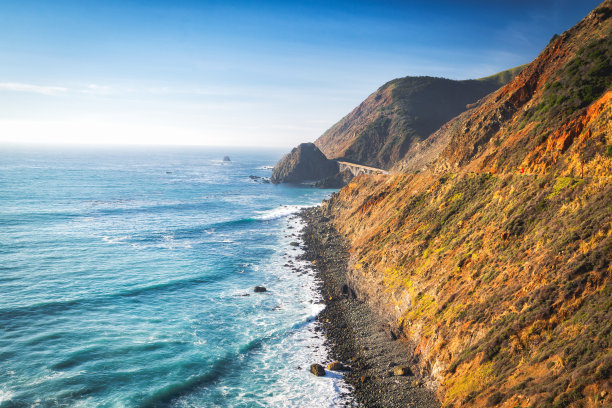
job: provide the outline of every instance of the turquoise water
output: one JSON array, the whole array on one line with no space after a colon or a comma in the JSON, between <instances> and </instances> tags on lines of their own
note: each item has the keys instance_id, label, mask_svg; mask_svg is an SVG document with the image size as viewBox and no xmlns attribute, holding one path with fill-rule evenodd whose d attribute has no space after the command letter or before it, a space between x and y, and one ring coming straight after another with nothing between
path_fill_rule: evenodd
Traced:
<instances>
[{"instance_id":1,"label":"turquoise water","mask_svg":"<svg viewBox=\"0 0 612 408\"><path fill-rule=\"evenodd\" d=\"M346 386L338 376L317 378L307 372L311 362L326 362L326 350L313 328L313 317L322 309L308 263L294 259L302 250L290 245L301 225L293 215L301 206L315 205L332 192L305 187L265 184L250 179L251 175L266 177L283 152L193 148L143 148L139 149L83 148L46 149L2 146L0 154L0 407L180 407L335 406ZM270 291L261 295L252 292L254 285L264 285ZM225 154L232 157L229 163L220 160ZM302 273L291 270L297 264Z\"/></svg>"}]
</instances>

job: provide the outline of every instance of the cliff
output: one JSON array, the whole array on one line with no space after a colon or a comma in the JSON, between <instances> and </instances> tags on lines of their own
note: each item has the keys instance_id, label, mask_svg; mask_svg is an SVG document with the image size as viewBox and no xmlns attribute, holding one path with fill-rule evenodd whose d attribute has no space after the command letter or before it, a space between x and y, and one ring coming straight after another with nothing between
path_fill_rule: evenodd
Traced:
<instances>
[{"instance_id":1,"label":"cliff","mask_svg":"<svg viewBox=\"0 0 612 408\"><path fill-rule=\"evenodd\" d=\"M340 170L337 162L333 160L329 160L313 143L302 143L281 159L274 168L271 179L272 183L292 182L315 181L323 180L336 176Z\"/></svg>"},{"instance_id":2,"label":"cliff","mask_svg":"<svg viewBox=\"0 0 612 408\"><path fill-rule=\"evenodd\" d=\"M394 176L359 176L323 205L323 210L349 245L349 279L359 298L365 299L389 321L403 340L411 345L421 370L438 380L440 398L445 406L556 407L575 406L612 407L612 264L612 1L607 0L571 29L555 39L516 78L417 143L409 143L405 158L393 166ZM350 115L370 118L392 98L393 86L385 85ZM350 140L328 136L316 143L331 157L346 156ZM330 133L350 135L351 126L335 126ZM359 123L347 117L341 123Z\"/></svg>"},{"instance_id":3,"label":"cliff","mask_svg":"<svg viewBox=\"0 0 612 408\"><path fill-rule=\"evenodd\" d=\"M423 140L451 118L466 110L468 106L506 83L516 75L523 67L518 67L489 77L476 80L467 80L459 81L441 78L427 77L406 77L393 80L383 85L356 108L317 139L315 143L327 157L386 169L404 157L411 146Z\"/></svg>"}]
</instances>

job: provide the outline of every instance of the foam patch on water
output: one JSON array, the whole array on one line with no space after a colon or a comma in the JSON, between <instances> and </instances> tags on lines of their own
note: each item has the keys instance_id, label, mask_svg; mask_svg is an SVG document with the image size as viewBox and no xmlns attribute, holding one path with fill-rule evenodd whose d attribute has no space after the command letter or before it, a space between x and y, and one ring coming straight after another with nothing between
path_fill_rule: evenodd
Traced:
<instances>
[{"instance_id":1,"label":"foam patch on water","mask_svg":"<svg viewBox=\"0 0 612 408\"><path fill-rule=\"evenodd\" d=\"M114 237L105 235L101 237L102 241L109 244L128 244L133 248L139 250L153 248L161 248L169 250L188 249L193 247L193 242L188 240L177 240L173 234L161 234L160 236L155 238L151 243L137 242L133 242L136 240L133 236L127 235L123 235Z\"/></svg>"},{"instance_id":2,"label":"foam patch on water","mask_svg":"<svg viewBox=\"0 0 612 408\"><path fill-rule=\"evenodd\" d=\"M14 396L14 392L3 389L0 389L0 404L10 401L13 397Z\"/></svg>"},{"instance_id":3,"label":"foam patch on water","mask_svg":"<svg viewBox=\"0 0 612 408\"><path fill-rule=\"evenodd\" d=\"M261 220L272 220L282 218L294 214L307 207L302 205L281 205L281 206L271 210L261 212L254 218Z\"/></svg>"},{"instance_id":4,"label":"foam patch on water","mask_svg":"<svg viewBox=\"0 0 612 408\"><path fill-rule=\"evenodd\" d=\"M111 237L107 236L102 236L102 240L107 243L112 244L122 243L126 240L130 239L132 237L128 235L124 235L126 236Z\"/></svg>"}]
</instances>

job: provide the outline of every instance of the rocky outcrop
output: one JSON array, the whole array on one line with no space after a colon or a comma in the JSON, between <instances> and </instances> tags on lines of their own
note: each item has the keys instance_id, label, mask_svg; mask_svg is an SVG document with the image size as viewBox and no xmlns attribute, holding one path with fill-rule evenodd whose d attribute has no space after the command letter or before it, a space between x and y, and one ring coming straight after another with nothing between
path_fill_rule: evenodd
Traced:
<instances>
[{"instance_id":1,"label":"rocky outcrop","mask_svg":"<svg viewBox=\"0 0 612 408\"><path fill-rule=\"evenodd\" d=\"M308 181L317 181L332 177L339 172L339 167L337 162L329 159L312 143L302 143L288 154L283 157L274 168L271 180L274 183L296 183Z\"/></svg>"},{"instance_id":2,"label":"rocky outcrop","mask_svg":"<svg viewBox=\"0 0 612 408\"><path fill-rule=\"evenodd\" d=\"M344 171L337 173L334 175L321 180L315 184L316 187L323 188L340 188L344 186L350 182L354 177L352 173L348 170L344 170Z\"/></svg>"}]
</instances>

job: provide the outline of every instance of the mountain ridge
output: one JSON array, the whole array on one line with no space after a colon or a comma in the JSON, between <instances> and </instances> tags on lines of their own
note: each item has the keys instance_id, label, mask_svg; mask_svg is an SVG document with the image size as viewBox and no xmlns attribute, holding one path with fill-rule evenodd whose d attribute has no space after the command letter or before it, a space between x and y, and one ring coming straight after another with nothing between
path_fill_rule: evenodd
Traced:
<instances>
[{"instance_id":1,"label":"mountain ridge","mask_svg":"<svg viewBox=\"0 0 612 408\"><path fill-rule=\"evenodd\" d=\"M424 139L446 122L486 95L500 87L516 75L525 66L520 66L484 78L467 80L454 80L437 77L424 76L396 78L384 84L351 112L320 136L315 143L328 158L352 162L379 168L387 169L402 158L411 145Z\"/></svg>"}]
</instances>

